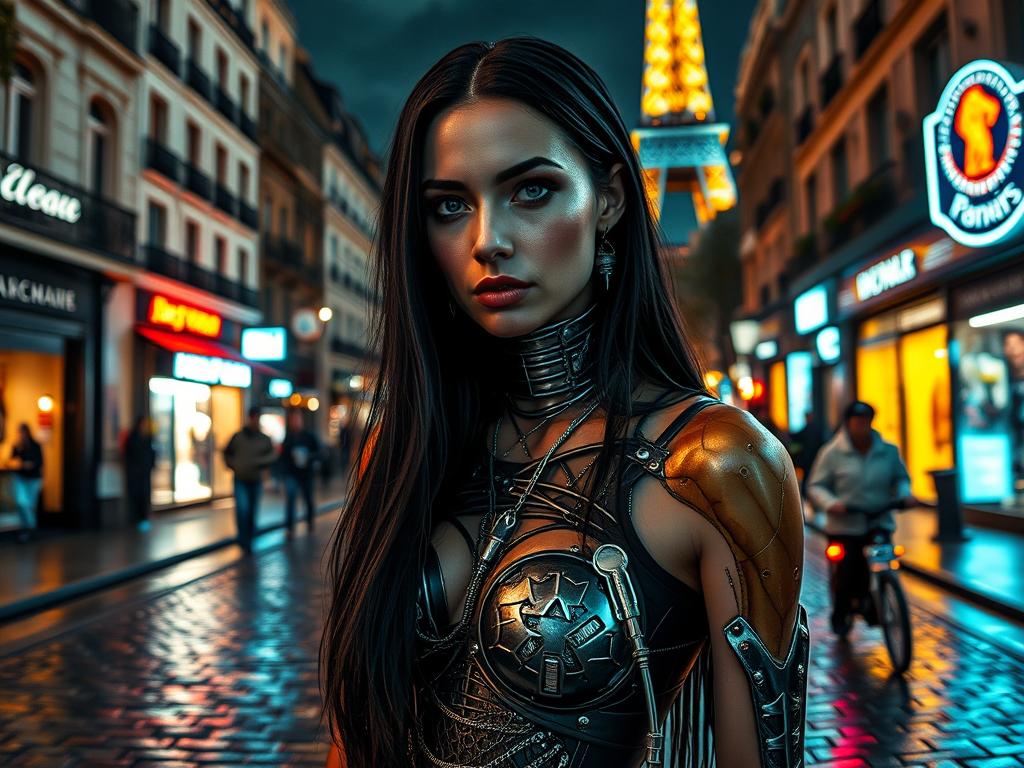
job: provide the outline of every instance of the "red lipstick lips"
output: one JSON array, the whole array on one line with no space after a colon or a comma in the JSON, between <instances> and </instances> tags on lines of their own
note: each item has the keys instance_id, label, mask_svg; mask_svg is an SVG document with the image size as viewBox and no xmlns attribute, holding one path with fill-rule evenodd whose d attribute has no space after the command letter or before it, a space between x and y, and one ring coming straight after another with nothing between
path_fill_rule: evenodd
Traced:
<instances>
[{"instance_id":1,"label":"red lipstick lips","mask_svg":"<svg viewBox=\"0 0 1024 768\"><path fill-rule=\"evenodd\" d=\"M474 288L474 296L478 302L489 308L501 308L513 305L521 301L533 284L509 276L500 275L493 277L483 277Z\"/></svg>"}]
</instances>

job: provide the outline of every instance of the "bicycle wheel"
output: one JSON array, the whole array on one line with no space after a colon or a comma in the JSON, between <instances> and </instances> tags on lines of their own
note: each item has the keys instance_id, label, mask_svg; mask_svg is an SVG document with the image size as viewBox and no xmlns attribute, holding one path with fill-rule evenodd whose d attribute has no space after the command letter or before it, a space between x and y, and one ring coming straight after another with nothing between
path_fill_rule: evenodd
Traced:
<instances>
[{"instance_id":1,"label":"bicycle wheel","mask_svg":"<svg viewBox=\"0 0 1024 768\"><path fill-rule=\"evenodd\" d=\"M882 625L885 641L895 672L901 674L909 668L912 656L912 630L907 603L897 575L891 571L879 574L878 596L880 604L878 613Z\"/></svg>"}]
</instances>

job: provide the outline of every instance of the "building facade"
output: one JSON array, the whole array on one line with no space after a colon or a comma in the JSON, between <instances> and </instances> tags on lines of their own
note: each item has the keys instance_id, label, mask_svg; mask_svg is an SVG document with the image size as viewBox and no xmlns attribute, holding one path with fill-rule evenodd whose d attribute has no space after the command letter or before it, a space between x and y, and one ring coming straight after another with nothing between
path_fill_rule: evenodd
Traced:
<instances>
[{"instance_id":1,"label":"building facade","mask_svg":"<svg viewBox=\"0 0 1024 768\"><path fill-rule=\"evenodd\" d=\"M131 339L135 363L134 385L121 410L126 421L143 414L150 416L158 459L152 480L152 501L156 509L204 501L232 493L232 477L222 458L222 448L242 424L244 411L251 401L252 372L240 355L240 330L258 323L261 273L256 203L260 169L256 124L259 101L259 67L252 30L254 9L245 1L211 0L157 0L143 4L141 15L145 43L138 138L142 151L138 199L140 256L146 268L131 295L118 295L122 339Z\"/></svg>"},{"instance_id":2,"label":"building facade","mask_svg":"<svg viewBox=\"0 0 1024 768\"><path fill-rule=\"evenodd\" d=\"M10 79L4 85L0 187L0 457L7 462L20 423L26 423L43 450L43 480L38 521L41 526L92 526L103 522L105 499L117 493L117 470L108 451L116 442L116 426L106 420L105 392L117 375L108 344L108 312L113 292L136 281L143 267L135 258L136 207L139 189L137 129L139 82L146 71L139 44L140 19L137 6L128 0L88 5L83 12L66 3L35 0L13 6L17 39ZM18 524L10 505L9 471L0 472L0 528Z\"/></svg>"},{"instance_id":3,"label":"building facade","mask_svg":"<svg viewBox=\"0 0 1024 768\"><path fill-rule=\"evenodd\" d=\"M962 66L982 58L1024 64L1023 4L1017 0L965 5L946 0L806 0L802 2L761 2L752 24L737 86L742 166L738 178L743 220L744 314L761 324L753 364L768 393L767 416L780 428L798 432L812 410L828 430L837 427L843 404L857 396L877 408L876 429L902 449L911 474L914 493L925 500L937 497L931 472L958 466L960 499L994 512L1019 514L1024 496L1024 427L1017 390L1024 379L1024 339L1018 318L975 327L978 314L1024 304L1024 291L993 292L992 286L1014 286L1022 248L1016 235L965 245L936 224L929 206L930 169L963 163L964 142L955 139L945 155L927 149L924 119L937 111ZM982 132L1005 153L1014 136L997 127L1014 108L1008 101L1003 119ZM955 103L948 115L970 115L977 108Z\"/></svg>"}]
</instances>

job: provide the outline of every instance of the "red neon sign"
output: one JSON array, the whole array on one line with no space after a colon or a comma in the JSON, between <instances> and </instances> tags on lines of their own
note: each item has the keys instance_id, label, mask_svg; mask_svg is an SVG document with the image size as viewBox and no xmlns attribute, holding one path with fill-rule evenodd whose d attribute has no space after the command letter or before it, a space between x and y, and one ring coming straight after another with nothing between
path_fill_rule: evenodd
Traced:
<instances>
[{"instance_id":1,"label":"red neon sign","mask_svg":"<svg viewBox=\"0 0 1024 768\"><path fill-rule=\"evenodd\" d=\"M154 295L150 304L148 316L149 322L153 324L170 328L177 332L185 331L206 337L215 338L220 336L222 324L222 318L218 315L188 305L173 302L161 295Z\"/></svg>"}]
</instances>

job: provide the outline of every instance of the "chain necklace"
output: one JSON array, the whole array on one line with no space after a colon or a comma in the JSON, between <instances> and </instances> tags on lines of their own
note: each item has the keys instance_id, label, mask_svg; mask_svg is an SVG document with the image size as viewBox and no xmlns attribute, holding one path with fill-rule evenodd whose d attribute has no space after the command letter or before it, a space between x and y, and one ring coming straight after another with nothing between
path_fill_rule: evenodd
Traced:
<instances>
[{"instance_id":1,"label":"chain necklace","mask_svg":"<svg viewBox=\"0 0 1024 768\"><path fill-rule=\"evenodd\" d=\"M534 426L524 433L521 429L512 411L509 412L510 420L515 428L518 436L517 443L521 445L527 458L533 459L528 447L528 438L544 426L571 406L573 402L568 402L561 406L556 411L545 417ZM501 458L506 458L515 447L515 443L502 453Z\"/></svg>"}]
</instances>

